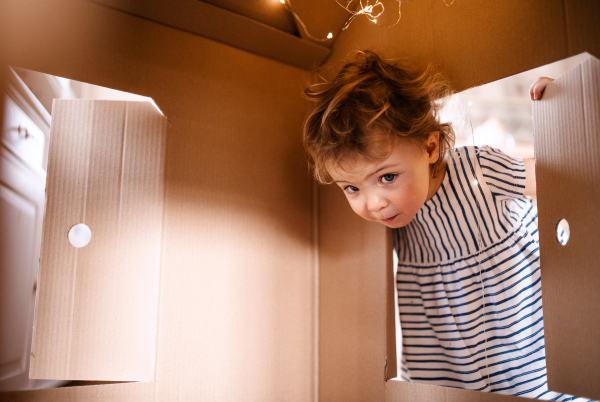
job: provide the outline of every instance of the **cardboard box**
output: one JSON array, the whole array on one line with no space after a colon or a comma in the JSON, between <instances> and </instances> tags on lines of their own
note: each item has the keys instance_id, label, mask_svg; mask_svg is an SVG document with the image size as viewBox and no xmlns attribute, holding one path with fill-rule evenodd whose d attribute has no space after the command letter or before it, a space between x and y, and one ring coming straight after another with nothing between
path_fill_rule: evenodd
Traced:
<instances>
[{"instance_id":1,"label":"cardboard box","mask_svg":"<svg viewBox=\"0 0 600 402\"><path fill-rule=\"evenodd\" d=\"M157 305L157 316L139 321L148 325L142 339L157 325L155 341L140 346L141 359L113 366L101 353L110 353L100 345L96 355L106 366L91 367L90 344L102 336L82 332L92 328L113 337L116 351L126 349L134 337L118 337L107 316L94 322L91 308L79 316L80 331L57 327L49 334L76 334L63 349L52 349L65 340L50 341L39 353L69 351L71 357L55 355L33 369L63 375L67 362L69 378L139 380L153 381L2 394L2 400L165 400L480 401L509 401L515 397L388 381L394 374L393 307L389 236L385 229L354 216L339 190L328 186L316 190L306 171L299 135L306 108L300 94L308 76L305 71L88 2L67 0L11 0L2 4L2 61L8 64L152 97L160 105L171 123L164 150L164 198L158 298L148 297L150 307ZM350 48L390 46L386 54L411 56L420 62L432 59L462 90L587 50L598 56L596 40L598 6L581 2L557 1L540 4L511 1L445 6L442 1L405 3L401 25L385 32L358 20L337 41L329 64L335 69ZM54 296L71 296L70 306L105 306L91 301L91 293L73 292L73 287L48 294ZM547 340L559 347L572 340L559 331ZM578 359L567 368L585 370L596 379L595 365L577 365ZM597 397L596 390L576 384L572 392ZM95 285L105 277L93 269L86 284ZM127 376L117 377L114 368L133 368ZM581 332L578 342L587 345L595 339ZM117 152L93 148L112 161ZM36 326L36 345L48 333ZM107 267L113 273L132 267L128 264ZM153 358L142 351L155 348ZM156 287L144 285L145 289L156 293ZM558 387L563 373L555 373ZM585 376L585 386L596 383ZM548 160L537 158L540 168ZM138 274L129 277L135 286ZM584 318L568 310L580 322ZM159 233L157 227L145 234ZM56 241L64 241L65 231Z\"/></svg>"}]
</instances>

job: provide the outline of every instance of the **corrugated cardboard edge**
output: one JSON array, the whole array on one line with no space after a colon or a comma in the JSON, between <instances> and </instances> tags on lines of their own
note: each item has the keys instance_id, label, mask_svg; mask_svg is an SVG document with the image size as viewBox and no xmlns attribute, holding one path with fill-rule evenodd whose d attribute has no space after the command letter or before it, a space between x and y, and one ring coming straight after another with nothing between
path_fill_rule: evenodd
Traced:
<instances>
[{"instance_id":1,"label":"corrugated cardboard edge","mask_svg":"<svg viewBox=\"0 0 600 402\"><path fill-rule=\"evenodd\" d=\"M600 310L600 264L595 254L600 236L600 217L597 211L600 200L600 105L600 61L594 57L590 58L558 79L547 87L541 101L533 105L541 267L548 385L551 390L600 400L600 382L598 378L600 371ZM563 247L556 239L556 227L561 218L568 221L571 233L569 242Z\"/></svg>"},{"instance_id":2,"label":"corrugated cardboard edge","mask_svg":"<svg viewBox=\"0 0 600 402\"><path fill-rule=\"evenodd\" d=\"M397 302L395 289L396 285L395 274L395 268L393 265L393 230L387 227L386 232L386 350L387 360L385 376L386 381L398 376L397 363L396 338L396 313L395 306Z\"/></svg>"},{"instance_id":3,"label":"corrugated cardboard edge","mask_svg":"<svg viewBox=\"0 0 600 402\"><path fill-rule=\"evenodd\" d=\"M313 381L314 385L313 390L313 401L319 401L319 347L319 319L320 315L319 310L319 300L320 296L319 289L319 275L320 269L319 260L319 184L313 179L311 189L311 201L312 229L313 277L314 282L313 309L314 341Z\"/></svg>"},{"instance_id":4,"label":"corrugated cardboard edge","mask_svg":"<svg viewBox=\"0 0 600 402\"><path fill-rule=\"evenodd\" d=\"M427 385L393 380L386 383L386 402L430 402L434 401L455 402L524 402L530 400L528 399L494 393L487 393L446 387ZM531 401L536 401L532 398Z\"/></svg>"},{"instance_id":5,"label":"corrugated cardboard edge","mask_svg":"<svg viewBox=\"0 0 600 402\"><path fill-rule=\"evenodd\" d=\"M17 391L2 393L0 399L5 402L81 402L79 401L92 402L121 401L134 402L146 402L155 400L155 383L151 382L140 382L138 383L99 385L89 386L67 387L61 388L25 391Z\"/></svg>"}]
</instances>

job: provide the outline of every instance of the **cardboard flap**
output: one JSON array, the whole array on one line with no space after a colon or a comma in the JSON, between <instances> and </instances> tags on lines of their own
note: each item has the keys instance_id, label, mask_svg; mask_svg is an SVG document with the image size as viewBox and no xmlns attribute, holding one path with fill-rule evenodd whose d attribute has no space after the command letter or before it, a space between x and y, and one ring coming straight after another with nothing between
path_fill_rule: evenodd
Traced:
<instances>
[{"instance_id":1,"label":"cardboard flap","mask_svg":"<svg viewBox=\"0 0 600 402\"><path fill-rule=\"evenodd\" d=\"M541 101L534 102L533 110L540 242L540 260L541 266L548 383L551 390L600 400L600 346L600 263L595 253L600 243L600 216L597 211L600 203L600 61L592 57L559 78L547 87ZM557 241L557 225L561 219L566 219L570 228L569 242L563 246Z\"/></svg>"},{"instance_id":2,"label":"cardboard flap","mask_svg":"<svg viewBox=\"0 0 600 402\"><path fill-rule=\"evenodd\" d=\"M149 102L131 102L76 100L55 100L53 106L46 200L30 369L30 378L47 379L122 381L150 381L154 380L157 332L158 304L164 194L164 161L167 121ZM85 247L77 248L70 243L68 235L71 228L81 222L91 229L91 241Z\"/></svg>"}]
</instances>

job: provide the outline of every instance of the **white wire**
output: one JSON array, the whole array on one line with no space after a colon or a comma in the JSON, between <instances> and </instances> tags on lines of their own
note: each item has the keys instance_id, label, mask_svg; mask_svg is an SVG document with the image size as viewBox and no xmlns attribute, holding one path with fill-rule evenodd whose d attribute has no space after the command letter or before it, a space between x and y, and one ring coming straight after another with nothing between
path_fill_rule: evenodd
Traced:
<instances>
[{"instance_id":1,"label":"white wire","mask_svg":"<svg viewBox=\"0 0 600 402\"><path fill-rule=\"evenodd\" d=\"M476 215L474 215L477 224L478 234L478 251L477 260L479 271L479 277L481 286L483 310L484 340L484 348L488 388L490 387L490 379L487 347L487 343L488 335L487 337L485 302L485 294L482 273L481 262L482 238L481 228ZM475 148L474 132L472 124L470 108L471 108L471 103L469 100L469 93L467 89L468 114L471 131L471 135L473 147ZM478 184L472 183L478 186L480 182L477 180L477 176L478 158L477 160L478 151L475 151L474 170L474 177ZM481 208L477 197L477 193L475 193L475 199L478 210L481 214Z\"/></svg>"},{"instance_id":2,"label":"white wire","mask_svg":"<svg viewBox=\"0 0 600 402\"><path fill-rule=\"evenodd\" d=\"M335 0L337 4L351 14L350 16L342 28L344 31L358 15L365 15L369 20L377 25L382 26L381 24L377 23L377 18L382 15L385 10L384 5L379 0L375 0L375 4L369 4L369 0L366 0L366 5L363 5L363 0L359 0L360 9L356 11L352 11L351 7L355 0L347 0L346 6L341 5L338 0ZM389 28L399 23L401 16L401 5L400 0L396 0L398 4L398 18L395 23L385 27ZM380 11L377 12L379 7Z\"/></svg>"},{"instance_id":3,"label":"white wire","mask_svg":"<svg viewBox=\"0 0 600 402\"><path fill-rule=\"evenodd\" d=\"M334 0L338 5L347 11L350 15L341 29L342 31L348 28L355 18L360 15L364 15L372 22L379 26L384 26L377 22L377 18L383 14L386 8L380 0L375 0L374 4L370 4L370 0L365 0L367 4L363 4L363 0L351 0L346 0L346 6L342 5L338 0ZM286 9L292 14L294 18L300 25L306 36L313 40L323 42L330 40L334 37L320 38L315 37L309 33L307 27L298 14L294 11L290 0L284 0L283 3ZM398 24L401 19L401 0L395 0L398 4L398 19L392 24L384 27L390 28ZM351 7L355 1L358 1L360 8L355 11L351 9ZM455 0L447 1L449 0L443 0L446 6L451 6Z\"/></svg>"}]
</instances>

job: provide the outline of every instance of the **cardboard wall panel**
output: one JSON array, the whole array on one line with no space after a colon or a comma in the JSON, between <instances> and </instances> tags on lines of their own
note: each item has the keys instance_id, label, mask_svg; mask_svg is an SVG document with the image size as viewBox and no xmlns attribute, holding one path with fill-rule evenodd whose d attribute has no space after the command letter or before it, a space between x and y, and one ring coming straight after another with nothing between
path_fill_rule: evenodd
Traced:
<instances>
[{"instance_id":1,"label":"cardboard wall panel","mask_svg":"<svg viewBox=\"0 0 600 402\"><path fill-rule=\"evenodd\" d=\"M563 0L555 0L540 2L525 2L517 0L468 2L436 0L425 0L416 2L401 2L402 17L398 24L388 28L374 24L362 16L357 17L349 28L336 40L326 64L324 71L335 70L342 65L350 51L368 49L377 51L387 57L404 58L411 62L423 66L431 63L450 80L456 90L460 91L568 57L568 34ZM592 32L582 30L581 42L587 50L597 39ZM397 18L396 12L391 5L385 9L386 23L392 24ZM598 15L589 19L596 21Z\"/></svg>"},{"instance_id":2,"label":"cardboard wall panel","mask_svg":"<svg viewBox=\"0 0 600 402\"><path fill-rule=\"evenodd\" d=\"M300 130L306 109L301 95L305 71L184 32L85 1L60 0L2 2L1 26L8 64L152 97L170 121L165 164L165 204L155 389L154 400L266 401L271 400L305 401L313 399L315 388L315 299L311 217L311 180L307 173L300 141ZM127 384L117 384L109 391L98 390L110 400L120 399L114 394L122 389L121 400L129 400ZM70 392L84 400L88 390L81 388Z\"/></svg>"},{"instance_id":3,"label":"cardboard wall panel","mask_svg":"<svg viewBox=\"0 0 600 402\"><path fill-rule=\"evenodd\" d=\"M540 261L541 265L548 381L549 389L600 400L600 383L597 378L600 368L600 324L597 318L600 314L600 265L595 254L600 236L600 220L597 212L600 199L600 163L598 157L600 149L600 61L593 56L546 87L542 101L533 104L540 242ZM560 219L566 219L570 228L570 239L564 247L557 240L556 230Z\"/></svg>"},{"instance_id":4,"label":"cardboard wall panel","mask_svg":"<svg viewBox=\"0 0 600 402\"><path fill-rule=\"evenodd\" d=\"M598 24L598 19L600 15L600 4L596 1L574 0L565 0L565 16L568 32L568 49L569 55L575 55L583 52L587 52L600 58L600 42L596 39L600 37L600 24Z\"/></svg>"},{"instance_id":5,"label":"cardboard wall panel","mask_svg":"<svg viewBox=\"0 0 600 402\"><path fill-rule=\"evenodd\" d=\"M149 103L73 100L54 101L46 197L46 207L42 240L30 374L30 378L53 379L125 381L150 381L154 379L164 196L164 163L167 120ZM72 226L82 222L92 230L92 239L86 247L76 248L69 243L68 234Z\"/></svg>"},{"instance_id":6,"label":"cardboard wall panel","mask_svg":"<svg viewBox=\"0 0 600 402\"><path fill-rule=\"evenodd\" d=\"M388 258L391 254L388 232L384 226L364 221L353 213L338 186L330 185L319 187L320 284L319 347L319 401L382 401L385 397L383 385L386 377L386 358L388 365L388 377L395 376L395 343L388 344L386 337L389 327L394 328L394 306L388 302L393 300L385 290L394 286L393 270Z\"/></svg>"}]
</instances>

